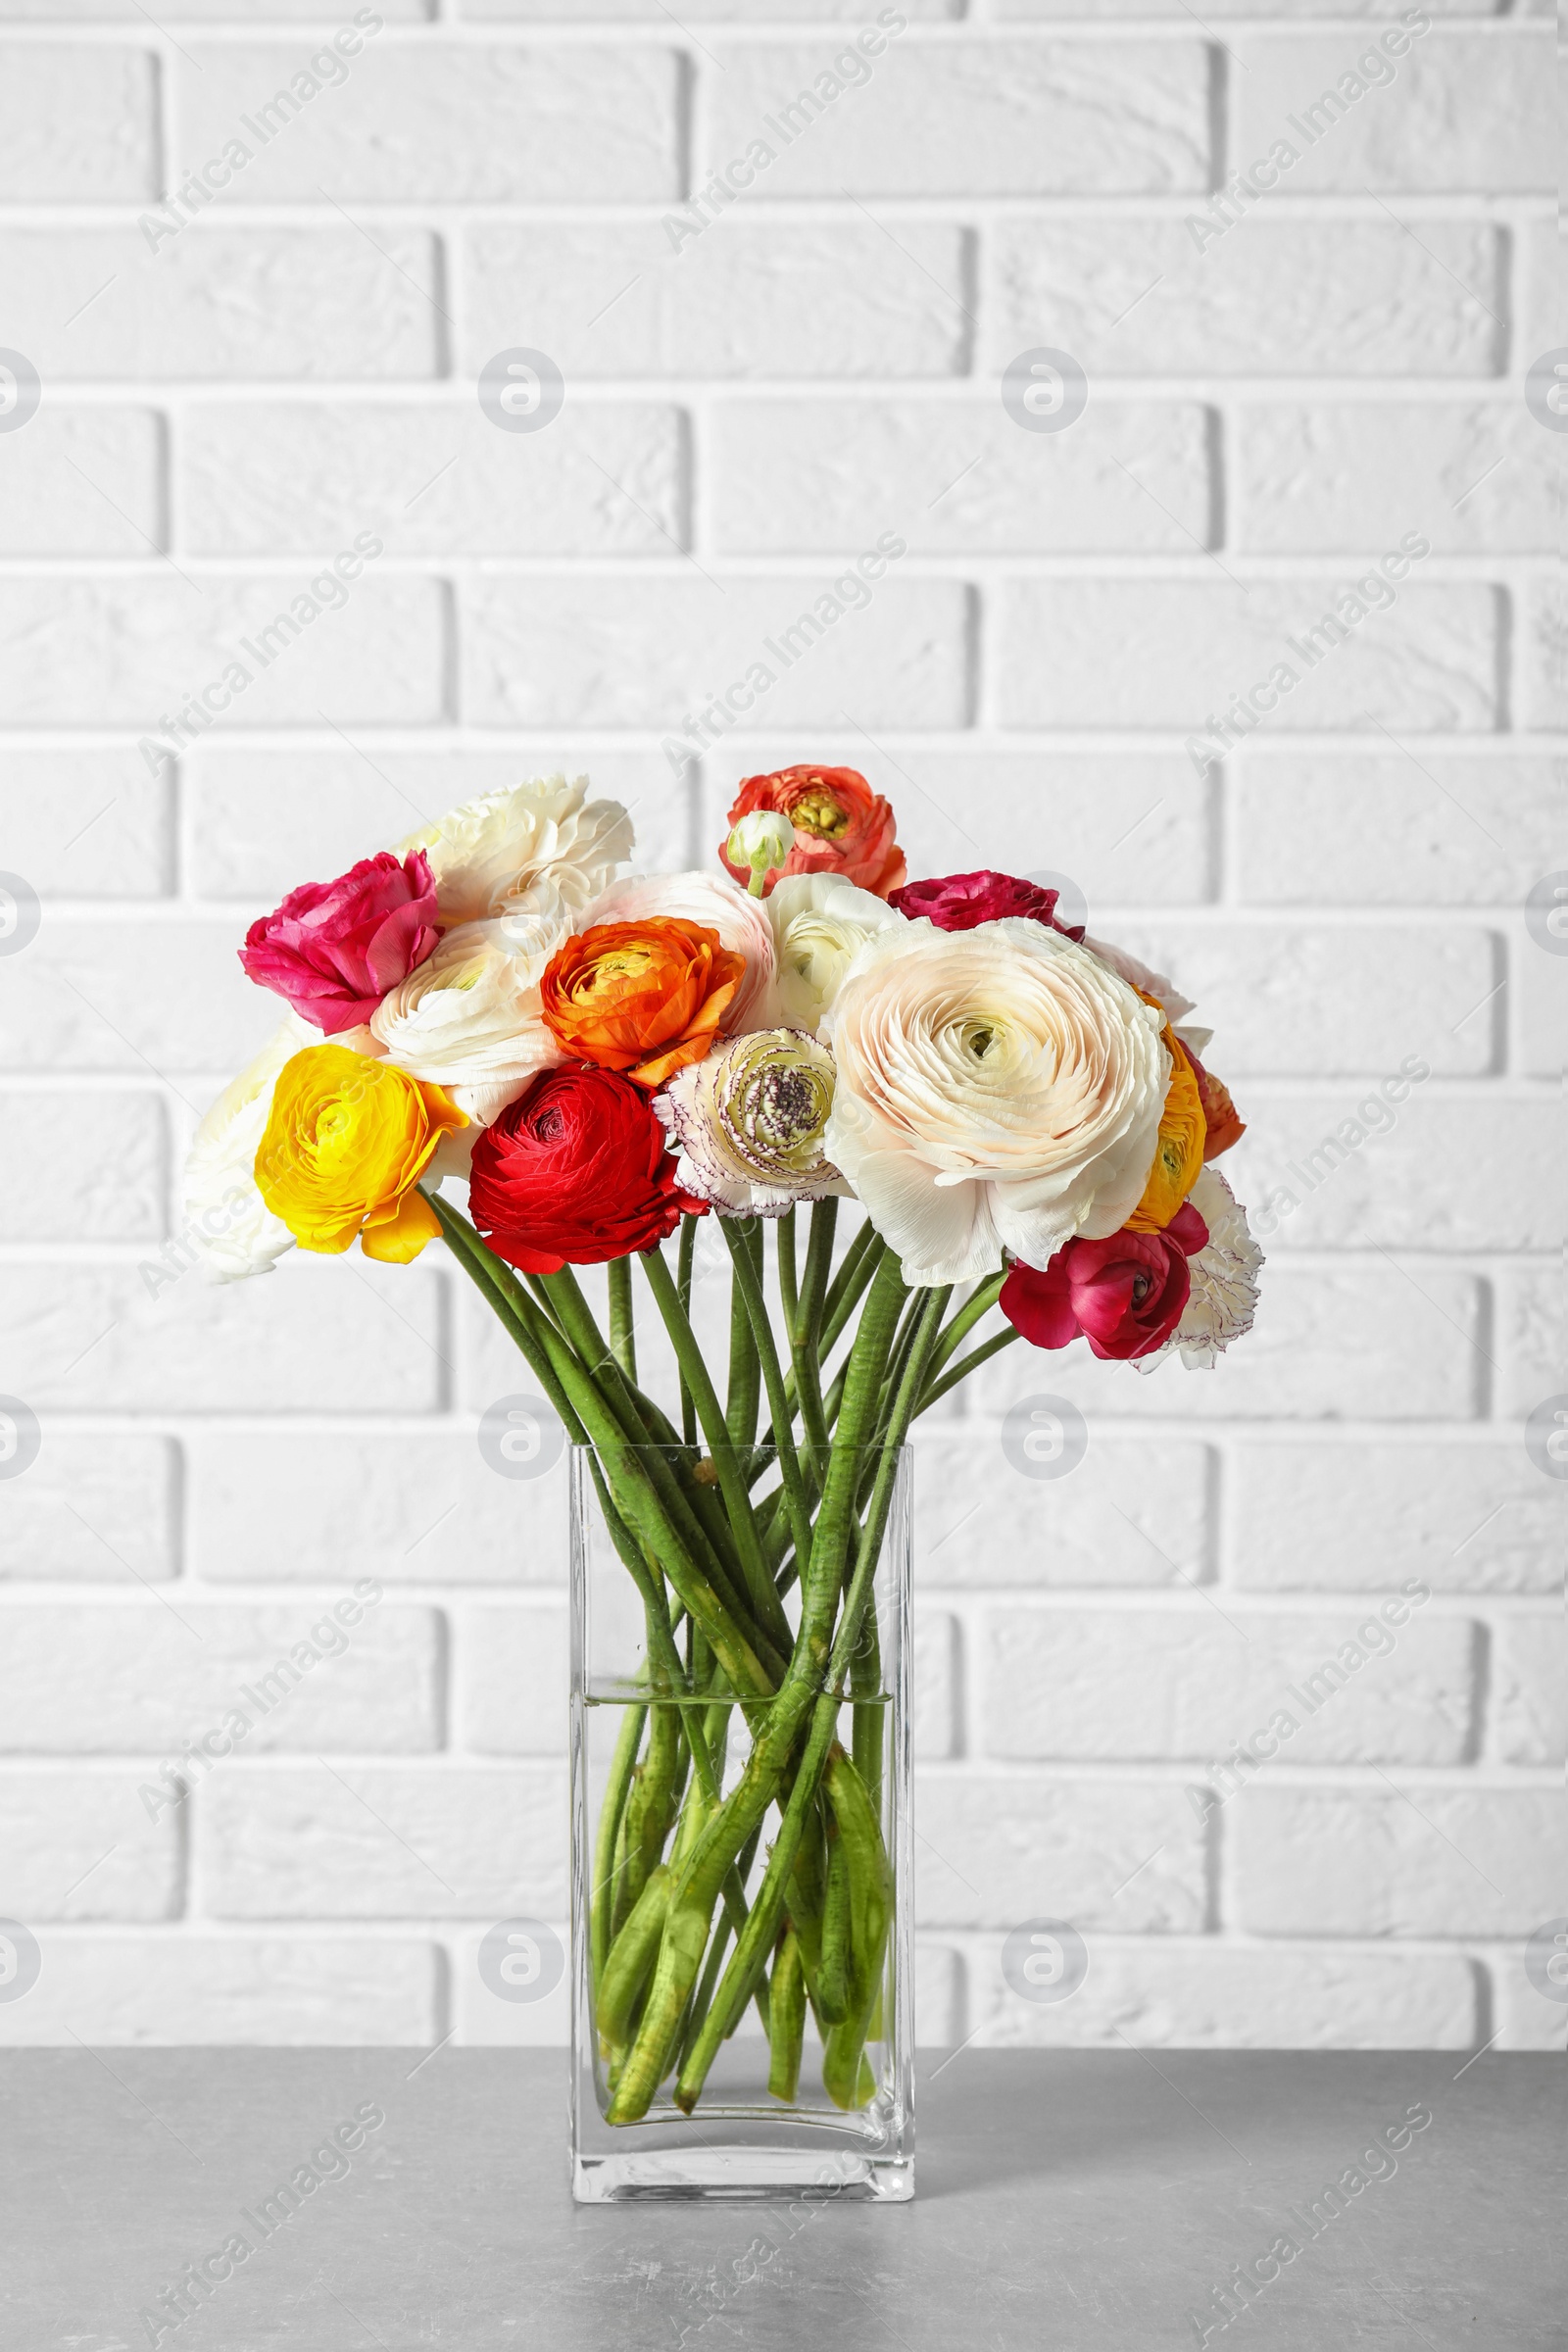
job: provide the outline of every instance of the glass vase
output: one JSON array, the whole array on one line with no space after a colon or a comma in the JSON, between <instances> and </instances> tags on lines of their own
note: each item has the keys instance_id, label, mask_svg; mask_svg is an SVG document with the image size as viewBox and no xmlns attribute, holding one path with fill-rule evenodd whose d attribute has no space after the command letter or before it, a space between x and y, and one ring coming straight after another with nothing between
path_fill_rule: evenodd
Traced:
<instances>
[{"instance_id":1,"label":"glass vase","mask_svg":"<svg viewBox=\"0 0 1568 2352\"><path fill-rule=\"evenodd\" d=\"M913 1975L907 1673L910 1580L910 1451L893 1458L892 1503L857 1644L837 1701L814 1687L776 1791L715 1902L683 2007L659 1999L664 1929L693 1851L787 1698L740 1701L671 1603L681 1674L650 1665L645 1600L612 1544L598 1502L590 1448L573 1447L571 1484L571 2184L577 2201L815 2195L900 2201L913 2196ZM726 1975L803 1775L794 1820L800 1827L776 1934L768 1932L761 1974ZM691 1480L693 1457L668 1450L658 1465ZM868 1493L884 1456L866 1453L859 1493ZM711 2058L692 2097L708 2014ZM709 1777L701 1789L689 1731L695 1725ZM799 1590L784 1590L791 1632L799 1623ZM704 1933L687 1906L685 1943Z\"/></svg>"}]
</instances>

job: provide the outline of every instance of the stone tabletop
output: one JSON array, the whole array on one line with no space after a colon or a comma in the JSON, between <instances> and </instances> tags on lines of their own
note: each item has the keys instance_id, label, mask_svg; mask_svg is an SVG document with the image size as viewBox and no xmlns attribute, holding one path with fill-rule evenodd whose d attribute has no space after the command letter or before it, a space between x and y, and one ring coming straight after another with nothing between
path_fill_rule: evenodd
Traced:
<instances>
[{"instance_id":1,"label":"stone tabletop","mask_svg":"<svg viewBox=\"0 0 1568 2352\"><path fill-rule=\"evenodd\" d=\"M966 2051L921 2057L917 2199L907 2206L670 2205L576 2209L566 2193L564 2052L438 2048L434 2051L33 2050L0 2057L1 2344L14 2352L368 2352L450 2346L465 2352L730 2352L737 2346L828 2352L1162 2352L1165 2347L1249 2345L1256 2352L1561 2352L1566 2341L1563 2062L1535 2055ZM266 2202L343 2124L354 2146L285 2219L265 2220ZM214 2284L168 2305L205 2266ZM238 2266L221 2251L237 2234L253 2249Z\"/></svg>"}]
</instances>

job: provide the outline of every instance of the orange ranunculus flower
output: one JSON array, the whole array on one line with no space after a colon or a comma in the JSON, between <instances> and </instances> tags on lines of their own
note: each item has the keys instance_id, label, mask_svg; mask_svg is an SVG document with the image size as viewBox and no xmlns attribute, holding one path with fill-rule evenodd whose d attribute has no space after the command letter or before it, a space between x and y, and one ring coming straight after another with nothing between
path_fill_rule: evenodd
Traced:
<instances>
[{"instance_id":1,"label":"orange ranunculus flower","mask_svg":"<svg viewBox=\"0 0 1568 2352\"><path fill-rule=\"evenodd\" d=\"M269 1121L256 1156L255 1175L263 1199L305 1250L341 1254L358 1236L365 1255L407 1263L440 1233L439 1221L417 1185L445 1134L467 1126L467 1119L439 1086L415 1079L401 1069L331 1043L301 1051L285 1064L276 1081Z\"/></svg>"},{"instance_id":2,"label":"orange ranunculus flower","mask_svg":"<svg viewBox=\"0 0 1568 2352\"><path fill-rule=\"evenodd\" d=\"M729 827L754 810L778 811L789 819L795 839L782 866L767 870L763 895L769 893L782 874L836 875L884 899L906 880L906 859L896 840L892 806L872 792L865 778L854 769L802 764L743 780L728 815ZM728 873L745 888L751 882L751 871L732 862L721 845L719 857Z\"/></svg>"},{"instance_id":3,"label":"orange ranunculus flower","mask_svg":"<svg viewBox=\"0 0 1568 2352\"><path fill-rule=\"evenodd\" d=\"M1143 1195L1125 1229L1138 1232L1161 1231L1168 1227L1187 1198L1204 1163L1206 1124L1197 1069L1192 1056L1166 1022L1162 1040L1172 1059L1172 1069L1161 1116L1155 1152Z\"/></svg>"},{"instance_id":4,"label":"orange ranunculus flower","mask_svg":"<svg viewBox=\"0 0 1568 2352\"><path fill-rule=\"evenodd\" d=\"M1215 1158L1233 1146L1246 1131L1246 1124L1240 1119L1227 1086L1206 1070L1196 1054L1190 1054L1197 1077L1207 1131L1203 1153L1205 1163Z\"/></svg>"},{"instance_id":5,"label":"orange ranunculus flower","mask_svg":"<svg viewBox=\"0 0 1568 2352\"><path fill-rule=\"evenodd\" d=\"M677 1068L703 1058L712 1046L745 975L745 956L724 948L716 931L680 917L649 917L639 922L598 925L568 939L548 964L540 983L541 1011L546 1026L566 1054L599 1066L620 1071L642 1086L656 1089Z\"/></svg>"}]
</instances>

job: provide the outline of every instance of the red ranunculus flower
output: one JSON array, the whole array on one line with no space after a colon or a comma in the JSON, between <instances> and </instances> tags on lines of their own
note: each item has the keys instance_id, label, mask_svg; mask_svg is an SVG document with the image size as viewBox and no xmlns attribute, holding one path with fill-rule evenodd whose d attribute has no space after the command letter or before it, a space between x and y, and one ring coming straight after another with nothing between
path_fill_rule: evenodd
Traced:
<instances>
[{"instance_id":1,"label":"red ranunculus flower","mask_svg":"<svg viewBox=\"0 0 1568 2352\"><path fill-rule=\"evenodd\" d=\"M1076 942L1083 940L1085 925L1068 926L1055 919L1058 892L1022 878L985 869L908 884L888 893L888 903L910 920L925 917L945 931L965 931L987 922L1011 917L1034 919L1060 932Z\"/></svg>"},{"instance_id":2,"label":"red ranunculus flower","mask_svg":"<svg viewBox=\"0 0 1568 2352\"><path fill-rule=\"evenodd\" d=\"M473 1222L496 1253L526 1273L547 1274L567 1263L592 1265L650 1249L669 1236L683 1212L703 1213L708 1205L676 1187L676 1163L647 1091L616 1071L572 1063L541 1074L473 1145L469 1201Z\"/></svg>"},{"instance_id":3,"label":"red ranunculus flower","mask_svg":"<svg viewBox=\"0 0 1568 2352\"><path fill-rule=\"evenodd\" d=\"M794 842L782 866L767 870L764 897L783 874L836 875L884 899L906 879L905 855L896 842L895 816L890 804L873 793L865 778L856 770L801 764L744 779L727 815L730 830L741 817L759 809L783 812L793 826ZM745 888L751 883L751 870L734 865L721 845L718 856L730 875Z\"/></svg>"},{"instance_id":4,"label":"red ranunculus flower","mask_svg":"<svg viewBox=\"0 0 1568 2352\"><path fill-rule=\"evenodd\" d=\"M239 958L251 979L282 996L302 1017L330 1037L368 1021L385 995L430 955L439 937L435 887L426 855L420 850L401 860L389 851L361 861L330 884L304 884L290 893L274 912L252 923Z\"/></svg>"},{"instance_id":5,"label":"red ranunculus flower","mask_svg":"<svg viewBox=\"0 0 1568 2352\"><path fill-rule=\"evenodd\" d=\"M1054 1254L1044 1272L1015 1262L1000 1294L1001 1310L1027 1341L1044 1349L1061 1348L1082 1333L1097 1357L1126 1361L1162 1347L1179 1321L1191 1292L1188 1257L1208 1243L1207 1225L1190 1203L1184 1203L1166 1228L1153 1232L1121 1231L1101 1241L1077 1237Z\"/></svg>"}]
</instances>

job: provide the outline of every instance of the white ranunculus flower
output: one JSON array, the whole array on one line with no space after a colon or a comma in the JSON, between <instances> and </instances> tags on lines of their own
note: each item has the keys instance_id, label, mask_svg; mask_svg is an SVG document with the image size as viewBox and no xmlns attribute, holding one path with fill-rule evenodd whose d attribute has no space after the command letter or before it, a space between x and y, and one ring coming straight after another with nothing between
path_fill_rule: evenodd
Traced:
<instances>
[{"instance_id":1,"label":"white ranunculus flower","mask_svg":"<svg viewBox=\"0 0 1568 2352\"><path fill-rule=\"evenodd\" d=\"M839 986L857 951L874 932L901 926L906 919L881 899L835 875L783 875L763 905L773 931L776 959L775 1002L780 1021L814 1033L833 1004Z\"/></svg>"},{"instance_id":2,"label":"white ranunculus flower","mask_svg":"<svg viewBox=\"0 0 1568 2352\"><path fill-rule=\"evenodd\" d=\"M255 1157L267 1126L276 1080L284 1065L299 1052L321 1043L320 1032L290 1011L260 1055L223 1090L200 1120L182 1175L183 1237L194 1247L203 1278L214 1286L270 1271L279 1256L295 1246L289 1228L267 1207L255 1180Z\"/></svg>"},{"instance_id":3,"label":"white ranunculus flower","mask_svg":"<svg viewBox=\"0 0 1568 2352\"><path fill-rule=\"evenodd\" d=\"M1004 1248L1039 1270L1077 1233L1098 1239L1119 1230L1138 1203L1153 1158L1171 1063L1161 1040L1162 1017L1094 955L1036 921L1007 919L950 934L922 918L871 936L857 954L824 1025L839 1068L826 1147L915 1286L949 1284L998 1271Z\"/></svg>"},{"instance_id":4,"label":"white ranunculus flower","mask_svg":"<svg viewBox=\"0 0 1568 2352\"><path fill-rule=\"evenodd\" d=\"M1200 1171L1189 1199L1208 1229L1208 1243L1189 1259L1190 1296L1179 1322L1165 1345L1149 1355L1133 1359L1136 1370L1146 1372L1176 1351L1187 1368L1213 1369L1220 1353L1251 1328L1258 1297L1256 1276L1265 1258L1250 1231L1245 1209L1236 1201L1226 1179L1211 1164Z\"/></svg>"},{"instance_id":5,"label":"white ranunculus flower","mask_svg":"<svg viewBox=\"0 0 1568 2352\"><path fill-rule=\"evenodd\" d=\"M564 1055L542 1020L538 988L529 981L524 966L499 944L505 923L471 923L447 931L430 956L389 992L371 1017L370 1030L387 1059L418 1078L441 1085L475 1125L488 1126L538 1070L558 1064Z\"/></svg>"},{"instance_id":6,"label":"white ranunculus flower","mask_svg":"<svg viewBox=\"0 0 1568 2352\"><path fill-rule=\"evenodd\" d=\"M745 1033L720 1046L705 1059L678 1069L653 1102L678 1154L677 1181L682 1189L710 1201L721 1214L780 1216L797 1203L849 1194L850 1189L824 1152L823 1137L834 1090L834 1058L825 1047L799 1029L781 1027Z\"/></svg>"},{"instance_id":7,"label":"white ranunculus flower","mask_svg":"<svg viewBox=\"0 0 1568 2352\"><path fill-rule=\"evenodd\" d=\"M1156 1000L1173 1024L1194 1008L1194 1001L1187 999L1168 977L1155 971L1123 949L1092 938L1086 932L1082 945L1098 956L1132 987Z\"/></svg>"},{"instance_id":8,"label":"white ranunculus flower","mask_svg":"<svg viewBox=\"0 0 1568 2352\"><path fill-rule=\"evenodd\" d=\"M597 925L637 922L655 916L686 919L716 932L723 946L746 956L746 973L721 1027L726 1036L769 1025L774 1018L774 943L764 902L757 901L726 876L696 870L679 873L629 877L612 885L592 905L574 929L582 931Z\"/></svg>"},{"instance_id":9,"label":"white ranunculus flower","mask_svg":"<svg viewBox=\"0 0 1568 2352\"><path fill-rule=\"evenodd\" d=\"M400 857L423 848L433 869L440 916L445 926L514 915L536 932L541 964L572 926L570 920L607 887L617 869L632 854L634 835L629 814L618 801L586 799L588 780L556 774L486 794L454 809L397 846Z\"/></svg>"}]
</instances>

